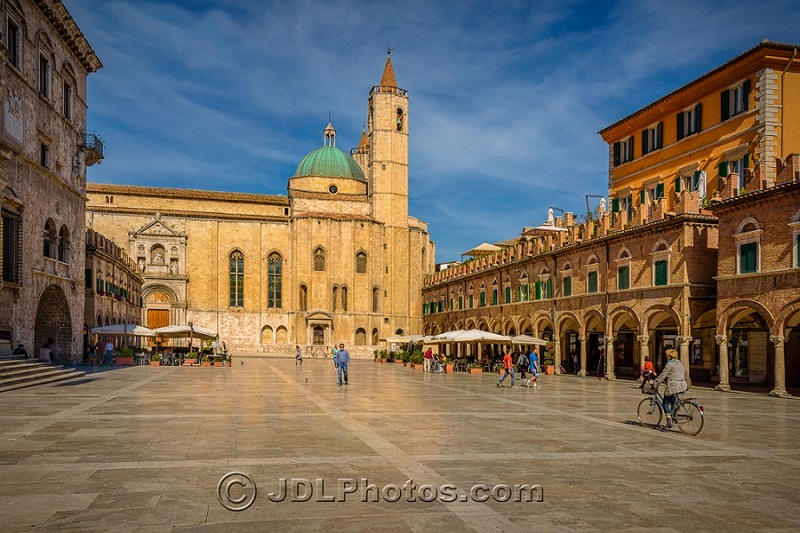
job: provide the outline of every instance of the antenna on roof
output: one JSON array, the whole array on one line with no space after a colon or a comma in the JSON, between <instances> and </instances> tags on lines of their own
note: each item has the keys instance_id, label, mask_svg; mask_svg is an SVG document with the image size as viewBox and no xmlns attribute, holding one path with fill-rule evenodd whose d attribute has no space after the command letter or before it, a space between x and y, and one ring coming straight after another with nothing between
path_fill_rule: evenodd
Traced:
<instances>
[{"instance_id":1,"label":"antenna on roof","mask_svg":"<svg viewBox=\"0 0 800 533\"><path fill-rule=\"evenodd\" d=\"M390 55L394 48L390 47L390 40L387 40L387 55Z\"/></svg>"},{"instance_id":2,"label":"antenna on roof","mask_svg":"<svg viewBox=\"0 0 800 533\"><path fill-rule=\"evenodd\" d=\"M331 121L331 112L329 109L329 124Z\"/></svg>"}]
</instances>

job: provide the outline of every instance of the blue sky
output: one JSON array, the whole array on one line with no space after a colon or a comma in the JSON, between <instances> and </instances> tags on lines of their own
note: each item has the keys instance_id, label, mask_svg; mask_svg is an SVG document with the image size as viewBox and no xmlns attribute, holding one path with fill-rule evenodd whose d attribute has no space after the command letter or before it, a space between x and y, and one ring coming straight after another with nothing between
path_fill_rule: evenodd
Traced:
<instances>
[{"instance_id":1,"label":"blue sky","mask_svg":"<svg viewBox=\"0 0 800 533\"><path fill-rule=\"evenodd\" d=\"M90 77L88 129L97 131L106 141L106 160L87 171L90 182L205 189L286 195L287 181L304 155L321 145L329 110L337 133L337 146L347 151L357 145L366 117L368 91L379 82L389 45L398 85L409 91L410 172L410 213L428 222L439 262L460 259L463 252L484 241L494 242L515 238L523 227L542 223L550 206L585 213L585 194L607 194L608 153L598 131L758 44L763 39L800 43L800 11L795 0L763 0L756 3L724 0L620 1L421 1L387 2L359 0L302 1L242 0L63 0L105 66Z\"/></svg>"}]
</instances>

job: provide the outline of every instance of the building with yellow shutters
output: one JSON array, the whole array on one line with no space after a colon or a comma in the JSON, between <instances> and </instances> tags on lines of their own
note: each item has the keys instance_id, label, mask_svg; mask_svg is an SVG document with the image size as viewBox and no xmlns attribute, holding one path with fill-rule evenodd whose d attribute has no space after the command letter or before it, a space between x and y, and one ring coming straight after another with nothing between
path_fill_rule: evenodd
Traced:
<instances>
[{"instance_id":1,"label":"building with yellow shutters","mask_svg":"<svg viewBox=\"0 0 800 533\"><path fill-rule=\"evenodd\" d=\"M321 146L304 157L288 181L288 196L282 196L92 184L87 187L87 225L124 247L143 272L143 323L149 327L190 323L217 330L229 350L289 354L298 344L311 354L322 354L334 343L344 343L355 356L368 356L388 335L419 332L421 321L421 286L424 275L433 271L436 253L425 222L408 215L408 169L409 93L398 86L389 57L381 80L369 93L367 128L358 147L347 153L336 146L336 132L331 123L324 129Z\"/></svg>"},{"instance_id":2,"label":"building with yellow shutters","mask_svg":"<svg viewBox=\"0 0 800 533\"><path fill-rule=\"evenodd\" d=\"M753 190L774 185L790 154L800 152L800 69L796 60L797 46L764 40L755 47L599 132L609 146L609 195L612 211L619 214L620 226L646 221L656 213L673 213L682 201L681 192L693 193L682 197L684 204L694 202L694 212L700 206L707 206L713 198L726 199ZM682 205L682 210L691 209L692 205Z\"/></svg>"}]
</instances>

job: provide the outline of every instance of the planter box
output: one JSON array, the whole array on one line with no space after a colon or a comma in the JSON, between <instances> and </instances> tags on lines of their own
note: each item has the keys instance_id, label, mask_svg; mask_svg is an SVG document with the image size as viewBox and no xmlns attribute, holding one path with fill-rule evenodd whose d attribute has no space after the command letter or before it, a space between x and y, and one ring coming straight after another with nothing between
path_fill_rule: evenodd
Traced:
<instances>
[{"instance_id":1,"label":"planter box","mask_svg":"<svg viewBox=\"0 0 800 533\"><path fill-rule=\"evenodd\" d=\"M150 366L161 366L161 361L150 361Z\"/></svg>"},{"instance_id":2,"label":"planter box","mask_svg":"<svg viewBox=\"0 0 800 533\"><path fill-rule=\"evenodd\" d=\"M204 367L211 367L212 365L212 363L210 362L203 362L200 364Z\"/></svg>"},{"instance_id":3,"label":"planter box","mask_svg":"<svg viewBox=\"0 0 800 533\"><path fill-rule=\"evenodd\" d=\"M116 360L116 366L133 366L134 357L117 357Z\"/></svg>"},{"instance_id":4,"label":"planter box","mask_svg":"<svg viewBox=\"0 0 800 533\"><path fill-rule=\"evenodd\" d=\"M214 362L213 365L215 367L221 367L225 366L224 362Z\"/></svg>"},{"instance_id":5,"label":"planter box","mask_svg":"<svg viewBox=\"0 0 800 533\"><path fill-rule=\"evenodd\" d=\"M380 361L381 363L385 363L386 362L385 358L381 358Z\"/></svg>"},{"instance_id":6,"label":"planter box","mask_svg":"<svg viewBox=\"0 0 800 533\"><path fill-rule=\"evenodd\" d=\"M555 373L555 369L554 365L545 365L544 369L546 375L554 375Z\"/></svg>"},{"instance_id":7,"label":"planter box","mask_svg":"<svg viewBox=\"0 0 800 533\"><path fill-rule=\"evenodd\" d=\"M184 365L192 365L197 364L197 360L195 359L184 359Z\"/></svg>"},{"instance_id":8,"label":"planter box","mask_svg":"<svg viewBox=\"0 0 800 533\"><path fill-rule=\"evenodd\" d=\"M375 357L374 359L374 363L375 361L376 363L380 361L381 360L377 357Z\"/></svg>"},{"instance_id":9,"label":"planter box","mask_svg":"<svg viewBox=\"0 0 800 533\"><path fill-rule=\"evenodd\" d=\"M482 368L472 368L468 369L469 374L481 374L482 372Z\"/></svg>"},{"instance_id":10,"label":"planter box","mask_svg":"<svg viewBox=\"0 0 800 533\"><path fill-rule=\"evenodd\" d=\"M454 373L454 365L452 364L445 364L445 373L451 374Z\"/></svg>"},{"instance_id":11,"label":"planter box","mask_svg":"<svg viewBox=\"0 0 800 533\"><path fill-rule=\"evenodd\" d=\"M402 364L405 362L401 359L395 359L395 363L398 364Z\"/></svg>"}]
</instances>

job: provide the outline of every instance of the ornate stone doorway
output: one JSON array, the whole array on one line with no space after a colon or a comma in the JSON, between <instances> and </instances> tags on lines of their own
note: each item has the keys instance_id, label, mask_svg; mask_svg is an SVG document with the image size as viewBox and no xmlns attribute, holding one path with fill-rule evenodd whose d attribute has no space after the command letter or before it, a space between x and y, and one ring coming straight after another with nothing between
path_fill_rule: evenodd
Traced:
<instances>
[{"instance_id":1,"label":"ornate stone doorway","mask_svg":"<svg viewBox=\"0 0 800 533\"><path fill-rule=\"evenodd\" d=\"M35 345L32 352L35 357L39 350L46 342L51 347L51 359L55 362L63 362L78 357L82 357L82 354L72 354L72 322L66 298L61 288L55 285L51 285L43 292L38 304L35 323Z\"/></svg>"}]
</instances>

